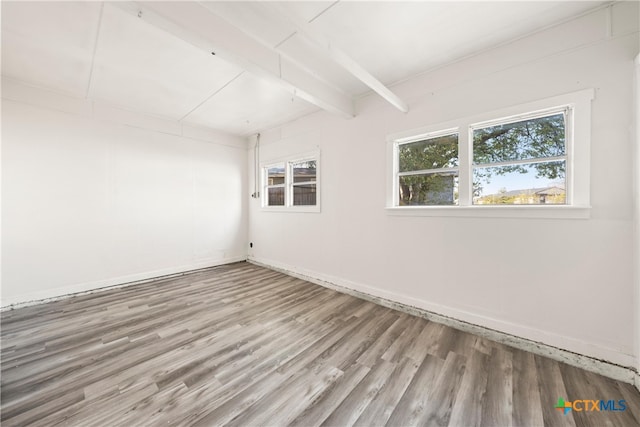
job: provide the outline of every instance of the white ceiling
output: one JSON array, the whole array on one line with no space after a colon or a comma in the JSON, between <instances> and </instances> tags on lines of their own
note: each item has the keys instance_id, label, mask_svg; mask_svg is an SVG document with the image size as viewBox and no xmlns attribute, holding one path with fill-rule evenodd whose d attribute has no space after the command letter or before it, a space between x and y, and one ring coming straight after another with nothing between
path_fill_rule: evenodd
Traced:
<instances>
[{"instance_id":1,"label":"white ceiling","mask_svg":"<svg viewBox=\"0 0 640 427\"><path fill-rule=\"evenodd\" d=\"M2 76L76 97L99 101L126 109L216 129L239 135L246 135L275 126L322 108L346 116L353 115L352 99L373 89L401 108L403 102L391 92L393 83L538 30L599 6L605 2L585 1L476 2L349 2L139 2L10 2L2 1Z\"/></svg>"}]
</instances>

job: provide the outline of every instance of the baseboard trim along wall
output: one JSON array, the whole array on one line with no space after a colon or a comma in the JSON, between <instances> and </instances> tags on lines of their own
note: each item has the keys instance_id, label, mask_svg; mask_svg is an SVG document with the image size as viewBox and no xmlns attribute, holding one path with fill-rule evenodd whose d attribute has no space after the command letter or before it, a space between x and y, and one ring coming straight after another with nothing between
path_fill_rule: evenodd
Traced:
<instances>
[{"instance_id":1,"label":"baseboard trim along wall","mask_svg":"<svg viewBox=\"0 0 640 427\"><path fill-rule=\"evenodd\" d=\"M334 277L328 278L316 273L272 261L250 256L247 261L256 265L271 269L343 293L410 314L422 317L435 322L516 348L572 365L610 378L631 384L635 384L640 390L640 376L635 369L567 350L547 344L462 320L430 310L406 303L397 301L398 297L390 300L389 295L379 295L383 292L371 287L367 287ZM366 292L357 288L366 288Z\"/></svg>"},{"instance_id":2,"label":"baseboard trim along wall","mask_svg":"<svg viewBox=\"0 0 640 427\"><path fill-rule=\"evenodd\" d=\"M33 292L15 297L3 298L0 304L0 311L41 304L48 302L55 301L75 296L99 292L111 289L125 287L159 280L163 280L188 274L227 264L246 261L246 256L236 256L227 258L212 260L176 267L135 274L97 281L79 284L38 292Z\"/></svg>"}]
</instances>

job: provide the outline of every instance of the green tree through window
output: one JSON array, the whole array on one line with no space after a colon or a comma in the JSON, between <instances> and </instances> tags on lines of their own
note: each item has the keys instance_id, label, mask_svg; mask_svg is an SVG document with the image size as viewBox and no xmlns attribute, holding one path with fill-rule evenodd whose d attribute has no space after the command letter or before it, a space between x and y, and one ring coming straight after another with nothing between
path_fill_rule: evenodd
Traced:
<instances>
[{"instance_id":1,"label":"green tree through window","mask_svg":"<svg viewBox=\"0 0 640 427\"><path fill-rule=\"evenodd\" d=\"M458 134L451 134L399 145L398 149L399 187L399 194L400 205L449 205L457 203Z\"/></svg>"},{"instance_id":2,"label":"green tree through window","mask_svg":"<svg viewBox=\"0 0 640 427\"><path fill-rule=\"evenodd\" d=\"M543 177L551 181L562 182L563 189L566 172L566 158L565 117L564 113L556 113L548 116L528 119L521 121L474 129L473 134L473 162L476 166L473 170L473 195L477 197L482 195L485 186L489 184L494 175L498 175L533 174L532 181ZM522 198L497 198L488 196L484 201L493 204L505 204L524 203ZM531 198L531 204L537 204L546 198ZM515 191L520 190L524 191L529 189L512 189ZM555 199L564 203L565 199ZM495 199L502 202L495 203ZM495 167L488 167L495 164Z\"/></svg>"}]
</instances>

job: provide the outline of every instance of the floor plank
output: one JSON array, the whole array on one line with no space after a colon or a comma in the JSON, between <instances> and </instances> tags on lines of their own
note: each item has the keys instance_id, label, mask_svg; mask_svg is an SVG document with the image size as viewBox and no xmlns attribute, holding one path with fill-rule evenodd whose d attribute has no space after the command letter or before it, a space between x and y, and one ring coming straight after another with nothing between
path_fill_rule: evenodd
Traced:
<instances>
[{"instance_id":1,"label":"floor plank","mask_svg":"<svg viewBox=\"0 0 640 427\"><path fill-rule=\"evenodd\" d=\"M534 386L538 384L538 375L533 354L518 350L514 350L512 359L513 365L513 380L512 384L513 388L513 425L517 426L526 425L544 425L539 387Z\"/></svg>"}]
</instances>

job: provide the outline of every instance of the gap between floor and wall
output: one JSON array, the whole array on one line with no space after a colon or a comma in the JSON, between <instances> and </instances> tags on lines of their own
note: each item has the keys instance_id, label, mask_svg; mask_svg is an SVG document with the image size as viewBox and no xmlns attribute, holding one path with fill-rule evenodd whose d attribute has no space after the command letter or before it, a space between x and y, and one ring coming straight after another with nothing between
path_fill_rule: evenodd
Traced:
<instances>
[{"instance_id":1,"label":"gap between floor and wall","mask_svg":"<svg viewBox=\"0 0 640 427\"><path fill-rule=\"evenodd\" d=\"M353 283L344 281L334 277L327 279L308 271L302 271L293 267L253 257L249 257L247 261L255 265L271 269L331 289L363 299L374 303L426 319L438 323L522 350L546 357L617 380L634 385L640 390L640 375L635 369L567 350L547 344L507 333L434 312L379 295L375 295L375 289L367 287L367 292L356 289Z\"/></svg>"},{"instance_id":2,"label":"gap between floor and wall","mask_svg":"<svg viewBox=\"0 0 640 427\"><path fill-rule=\"evenodd\" d=\"M182 266L123 276L110 279L89 282L43 291L35 292L24 294L18 297L9 298L5 298L0 301L0 311L13 309L55 301L75 296L83 295L140 284L172 278L203 271L223 265L246 261L246 257L242 256L236 256L213 261L211 260Z\"/></svg>"}]
</instances>

